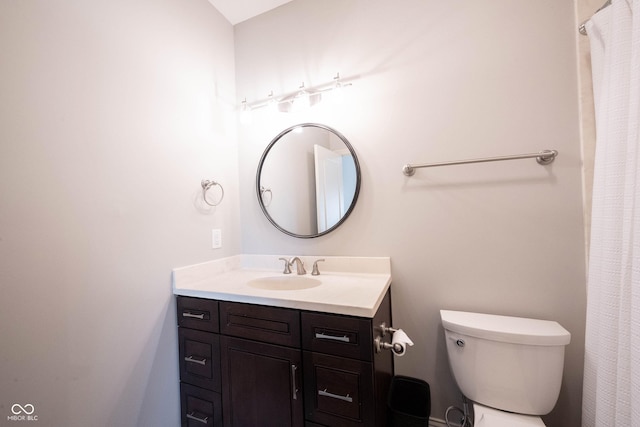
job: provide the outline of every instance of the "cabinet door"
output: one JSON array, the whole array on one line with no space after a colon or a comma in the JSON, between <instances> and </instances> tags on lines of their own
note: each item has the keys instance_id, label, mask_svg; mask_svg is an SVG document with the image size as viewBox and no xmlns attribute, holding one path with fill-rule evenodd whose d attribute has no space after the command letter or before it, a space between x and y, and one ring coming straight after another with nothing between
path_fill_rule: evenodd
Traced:
<instances>
[{"instance_id":1,"label":"cabinet door","mask_svg":"<svg viewBox=\"0 0 640 427\"><path fill-rule=\"evenodd\" d=\"M371 363L312 352L304 351L305 405L306 419L313 422L331 426L352 427L365 427L374 426L375 420L375 412L373 371Z\"/></svg>"},{"instance_id":2,"label":"cabinet door","mask_svg":"<svg viewBox=\"0 0 640 427\"><path fill-rule=\"evenodd\" d=\"M301 359L301 350L224 336L220 338L221 344L223 392L223 418L225 427L245 427L249 426L272 427L302 427L304 422Z\"/></svg>"}]
</instances>

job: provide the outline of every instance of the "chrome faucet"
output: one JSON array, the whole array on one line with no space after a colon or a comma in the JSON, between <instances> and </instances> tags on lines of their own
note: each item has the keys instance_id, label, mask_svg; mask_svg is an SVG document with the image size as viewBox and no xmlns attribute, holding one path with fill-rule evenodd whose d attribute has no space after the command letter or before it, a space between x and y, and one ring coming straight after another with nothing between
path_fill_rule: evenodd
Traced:
<instances>
[{"instance_id":1,"label":"chrome faucet","mask_svg":"<svg viewBox=\"0 0 640 427\"><path fill-rule=\"evenodd\" d=\"M306 274L306 270L305 270L303 261L298 257L296 256L291 258L288 262L288 263L290 267L294 265L295 262L297 273L298 275L302 275Z\"/></svg>"}]
</instances>

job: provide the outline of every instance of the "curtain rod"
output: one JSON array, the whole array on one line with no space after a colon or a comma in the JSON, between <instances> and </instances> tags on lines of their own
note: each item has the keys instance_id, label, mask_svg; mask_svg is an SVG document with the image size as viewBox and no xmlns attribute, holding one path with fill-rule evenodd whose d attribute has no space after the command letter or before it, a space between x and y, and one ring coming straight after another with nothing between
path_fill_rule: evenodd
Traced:
<instances>
[{"instance_id":1,"label":"curtain rod","mask_svg":"<svg viewBox=\"0 0 640 427\"><path fill-rule=\"evenodd\" d=\"M579 26L579 33L583 35L587 35L585 24L590 20L589 19L585 21ZM607 0L603 6L602 6L594 12L594 15L602 10L607 7L611 5L611 0Z\"/></svg>"}]
</instances>

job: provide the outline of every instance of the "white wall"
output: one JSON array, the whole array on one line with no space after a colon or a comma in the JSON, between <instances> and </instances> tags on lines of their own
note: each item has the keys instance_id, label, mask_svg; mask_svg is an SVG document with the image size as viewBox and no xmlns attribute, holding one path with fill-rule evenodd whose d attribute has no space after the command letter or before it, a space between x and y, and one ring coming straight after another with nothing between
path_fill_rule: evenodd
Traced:
<instances>
[{"instance_id":1,"label":"white wall","mask_svg":"<svg viewBox=\"0 0 640 427\"><path fill-rule=\"evenodd\" d=\"M14 403L34 405L39 426L179 426L179 402L176 319L170 279L171 268L240 253L235 122L233 27L205 0L115 0L104 2L77 0L6 0L0 4L0 425L15 425L6 420ZM202 178L215 179L224 185L226 197L217 209L204 210L197 200ZM211 250L211 228L223 229L223 249Z\"/></svg>"},{"instance_id":2,"label":"white wall","mask_svg":"<svg viewBox=\"0 0 640 427\"><path fill-rule=\"evenodd\" d=\"M235 26L237 101L263 99L270 93L290 93L304 81L307 87L330 81L336 72L354 79L343 108L315 107L307 113L268 117L265 110L256 111L253 124L240 130L240 187L243 252L384 256L392 257L393 278L392 295L395 322L412 336L417 345L396 363L396 372L428 380L432 388L432 416L442 419L447 406L460 403L459 393L449 372L438 310L445 308L524 316L557 320L572 333L572 342L567 348L564 381L558 406L545 420L552 426L580 426L585 295L585 277L574 6L572 1L485 0L472 2L353 0L299 0ZM353 145L362 164L362 187L356 210L336 232L318 239L298 240L276 231L261 214L253 189L257 162L270 139L292 124L310 121L323 123L339 130ZM553 148L561 153L551 166L543 167L530 160L420 170L410 179L400 173L403 164L533 152Z\"/></svg>"}]
</instances>

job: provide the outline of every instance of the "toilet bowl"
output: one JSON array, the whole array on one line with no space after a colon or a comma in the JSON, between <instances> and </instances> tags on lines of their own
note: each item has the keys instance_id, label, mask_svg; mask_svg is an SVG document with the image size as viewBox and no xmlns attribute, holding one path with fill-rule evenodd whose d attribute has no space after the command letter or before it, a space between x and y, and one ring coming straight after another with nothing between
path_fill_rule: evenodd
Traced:
<instances>
[{"instance_id":1,"label":"toilet bowl","mask_svg":"<svg viewBox=\"0 0 640 427\"><path fill-rule=\"evenodd\" d=\"M473 402L475 427L523 427L544 426L540 416L549 413L556 404L561 385L564 361L564 350L570 339L570 333L555 321L446 310L440 310L450 367L456 382L465 397Z\"/></svg>"}]
</instances>

